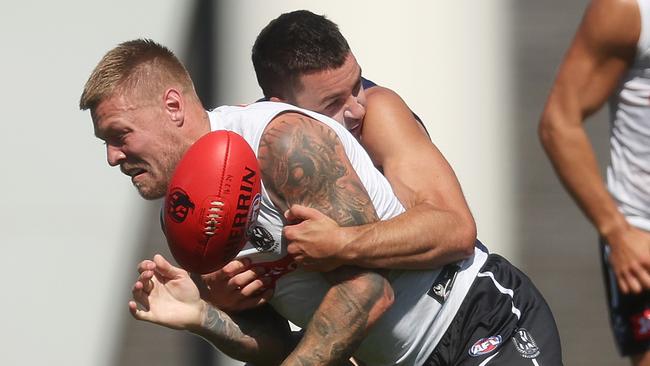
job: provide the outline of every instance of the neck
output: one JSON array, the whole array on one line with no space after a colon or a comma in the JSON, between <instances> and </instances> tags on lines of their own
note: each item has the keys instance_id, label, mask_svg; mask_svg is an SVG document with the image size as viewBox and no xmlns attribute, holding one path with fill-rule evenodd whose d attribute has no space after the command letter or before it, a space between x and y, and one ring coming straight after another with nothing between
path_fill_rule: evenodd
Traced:
<instances>
[{"instance_id":1,"label":"neck","mask_svg":"<svg viewBox=\"0 0 650 366\"><path fill-rule=\"evenodd\" d=\"M211 128L208 114L206 110L205 111L202 107L192 112L191 119L197 121L193 126L191 134L191 138L195 141L204 135L210 132Z\"/></svg>"}]
</instances>

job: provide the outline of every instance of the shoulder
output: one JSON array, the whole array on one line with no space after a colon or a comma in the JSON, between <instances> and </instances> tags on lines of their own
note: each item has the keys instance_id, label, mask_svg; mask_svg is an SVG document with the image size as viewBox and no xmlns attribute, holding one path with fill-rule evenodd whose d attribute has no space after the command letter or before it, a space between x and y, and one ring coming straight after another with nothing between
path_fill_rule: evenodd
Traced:
<instances>
[{"instance_id":1,"label":"shoulder","mask_svg":"<svg viewBox=\"0 0 650 366\"><path fill-rule=\"evenodd\" d=\"M638 4L636 0L592 0L585 11L580 30L585 38L596 46L614 51L621 48L635 47L640 35L641 23L641 16Z\"/></svg>"},{"instance_id":2,"label":"shoulder","mask_svg":"<svg viewBox=\"0 0 650 366\"><path fill-rule=\"evenodd\" d=\"M270 148L271 150L286 149L292 146L301 146L308 148L309 143L317 141L321 143L326 141L330 143L335 143L337 139L337 135L331 127L325 123L307 114L297 111L285 111L273 117L263 132L261 148Z\"/></svg>"},{"instance_id":3,"label":"shoulder","mask_svg":"<svg viewBox=\"0 0 650 366\"><path fill-rule=\"evenodd\" d=\"M373 87L366 95L367 102L362 135L362 140L375 130L393 130L397 125L401 128L412 129L419 134L423 132L426 137L426 133L423 129L420 122L418 122L413 113L401 96L391 89L383 87Z\"/></svg>"},{"instance_id":4,"label":"shoulder","mask_svg":"<svg viewBox=\"0 0 650 366\"><path fill-rule=\"evenodd\" d=\"M396 119L403 121L413 119L412 112L404 100L394 91L388 88L376 86L369 90L366 94L366 115L364 119L364 129L366 128L368 123L377 123L377 121L387 122Z\"/></svg>"},{"instance_id":5,"label":"shoulder","mask_svg":"<svg viewBox=\"0 0 650 366\"><path fill-rule=\"evenodd\" d=\"M312 133L319 133L332 130L328 124L316 116L309 115L309 112L304 112L296 110L288 110L279 113L271 119L266 129L267 131L273 129L281 129L285 131L301 131Z\"/></svg>"},{"instance_id":6,"label":"shoulder","mask_svg":"<svg viewBox=\"0 0 650 366\"><path fill-rule=\"evenodd\" d=\"M397 93L390 89L382 87L374 87L371 92L366 95L367 101L366 111L361 136L361 142L373 161L375 165L384 167L389 159L402 159L406 154L416 150L421 146L430 146L431 142L423 126L415 117L408 105Z\"/></svg>"},{"instance_id":7,"label":"shoulder","mask_svg":"<svg viewBox=\"0 0 650 366\"><path fill-rule=\"evenodd\" d=\"M390 89L382 86L377 85L371 88L365 90L367 100L369 105L371 101L385 101L395 99L402 100L400 96L397 93Z\"/></svg>"}]
</instances>

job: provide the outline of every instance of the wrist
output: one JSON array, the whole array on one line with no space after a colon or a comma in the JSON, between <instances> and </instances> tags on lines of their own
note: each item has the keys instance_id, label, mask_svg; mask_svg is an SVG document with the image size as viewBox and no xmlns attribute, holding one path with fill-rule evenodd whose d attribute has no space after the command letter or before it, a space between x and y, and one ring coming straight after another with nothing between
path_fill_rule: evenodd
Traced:
<instances>
[{"instance_id":1,"label":"wrist","mask_svg":"<svg viewBox=\"0 0 650 366\"><path fill-rule=\"evenodd\" d=\"M342 243L339 252L338 256L344 265L354 265L361 266L364 256L363 249L363 241L367 236L367 231L371 228L372 224L366 224L366 225L347 227L343 227L339 230L337 239L339 243Z\"/></svg>"},{"instance_id":2,"label":"wrist","mask_svg":"<svg viewBox=\"0 0 650 366\"><path fill-rule=\"evenodd\" d=\"M600 236L604 238L608 243L617 242L616 238L620 237L627 231L631 228L630 224L627 221L624 216L619 213L612 219L606 222L602 225L597 228Z\"/></svg>"},{"instance_id":3,"label":"wrist","mask_svg":"<svg viewBox=\"0 0 650 366\"><path fill-rule=\"evenodd\" d=\"M186 327L191 332L199 334L205 332L210 326L210 307L212 306L203 300L200 300L196 315L190 318L193 319L189 321Z\"/></svg>"}]
</instances>

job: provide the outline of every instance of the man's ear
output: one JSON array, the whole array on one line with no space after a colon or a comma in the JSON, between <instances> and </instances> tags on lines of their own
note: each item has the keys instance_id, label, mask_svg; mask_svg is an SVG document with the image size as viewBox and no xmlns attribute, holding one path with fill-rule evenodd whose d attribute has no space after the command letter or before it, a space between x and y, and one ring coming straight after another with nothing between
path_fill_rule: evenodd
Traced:
<instances>
[{"instance_id":1,"label":"man's ear","mask_svg":"<svg viewBox=\"0 0 650 366\"><path fill-rule=\"evenodd\" d=\"M165 91L163 98L164 105L165 111L169 116L171 121L179 126L183 124L184 120L184 106L185 108L184 100L182 95L176 88L170 88Z\"/></svg>"}]
</instances>

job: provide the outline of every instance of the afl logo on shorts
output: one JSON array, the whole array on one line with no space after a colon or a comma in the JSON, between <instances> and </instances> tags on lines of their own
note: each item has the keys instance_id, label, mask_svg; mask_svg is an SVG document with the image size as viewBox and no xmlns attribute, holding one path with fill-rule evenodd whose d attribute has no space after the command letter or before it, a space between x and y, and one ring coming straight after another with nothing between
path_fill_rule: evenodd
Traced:
<instances>
[{"instance_id":1,"label":"afl logo on shorts","mask_svg":"<svg viewBox=\"0 0 650 366\"><path fill-rule=\"evenodd\" d=\"M539 356L540 350L530 333L524 328L519 328L512 337L512 341L515 347L522 357L527 358L535 358Z\"/></svg>"},{"instance_id":2,"label":"afl logo on shorts","mask_svg":"<svg viewBox=\"0 0 650 366\"><path fill-rule=\"evenodd\" d=\"M249 239L255 248L260 252L267 252L271 251L276 247L274 239L271 233L262 226L255 225L250 231L250 235Z\"/></svg>"},{"instance_id":3,"label":"afl logo on shorts","mask_svg":"<svg viewBox=\"0 0 650 366\"><path fill-rule=\"evenodd\" d=\"M168 199L170 204L168 210L168 215L174 222L178 223L182 223L186 218L191 210L195 209L195 205L190 199L186 192L179 188L174 188L169 195Z\"/></svg>"},{"instance_id":4,"label":"afl logo on shorts","mask_svg":"<svg viewBox=\"0 0 650 366\"><path fill-rule=\"evenodd\" d=\"M502 337L498 335L497 336L493 336L486 338L479 339L469 350L469 356L476 357L487 354L492 352L498 348L502 341Z\"/></svg>"}]
</instances>

